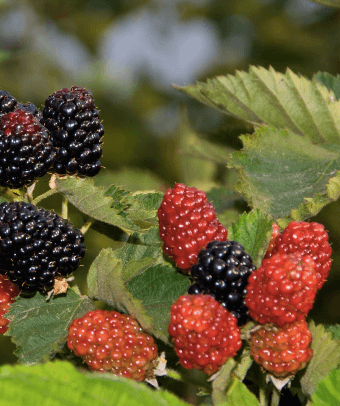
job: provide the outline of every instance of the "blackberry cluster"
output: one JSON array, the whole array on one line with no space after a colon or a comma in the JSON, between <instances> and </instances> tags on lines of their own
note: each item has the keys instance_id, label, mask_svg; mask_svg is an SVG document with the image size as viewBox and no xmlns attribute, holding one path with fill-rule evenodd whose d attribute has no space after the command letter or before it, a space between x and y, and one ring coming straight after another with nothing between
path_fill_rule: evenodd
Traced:
<instances>
[{"instance_id":1,"label":"blackberry cluster","mask_svg":"<svg viewBox=\"0 0 340 406\"><path fill-rule=\"evenodd\" d=\"M239 243L235 241L213 241L208 244L206 249L200 251L198 255L198 262L191 267L191 275L195 282L188 289L188 294L209 294L218 301L238 319L238 324L241 325L247 321L249 311L244 301L244 297L247 292L248 279L252 272L256 269L249 254L244 251L244 247Z\"/></svg>"},{"instance_id":2,"label":"blackberry cluster","mask_svg":"<svg viewBox=\"0 0 340 406\"><path fill-rule=\"evenodd\" d=\"M40 121L42 118L42 114L40 110L32 103L28 102L24 104L18 102L16 98L15 98L6 91L0 90L0 117L3 115L18 109L26 110L29 114L30 113Z\"/></svg>"},{"instance_id":3,"label":"blackberry cluster","mask_svg":"<svg viewBox=\"0 0 340 406\"><path fill-rule=\"evenodd\" d=\"M0 116L0 185L12 188L18 188L31 183L38 177L45 175L51 167L55 158L55 153L46 128L30 113L24 110L18 109Z\"/></svg>"},{"instance_id":4,"label":"blackberry cluster","mask_svg":"<svg viewBox=\"0 0 340 406\"><path fill-rule=\"evenodd\" d=\"M24 202L0 203L0 273L6 275L25 294L35 293L38 289L45 293L53 288L55 277L65 277L77 269L79 265L79 260L85 255L85 247L82 233L66 220L58 216L55 212L46 210Z\"/></svg>"},{"instance_id":5,"label":"blackberry cluster","mask_svg":"<svg viewBox=\"0 0 340 406\"><path fill-rule=\"evenodd\" d=\"M75 174L87 176L95 176L100 171L101 167L99 159L102 153L102 149L101 145L104 132L104 128L99 119L99 113L94 103L92 94L87 90L81 87L65 88L52 94L46 99L41 122L49 129L51 140L56 151L56 161L54 165L55 172L59 174Z\"/></svg>"}]
</instances>

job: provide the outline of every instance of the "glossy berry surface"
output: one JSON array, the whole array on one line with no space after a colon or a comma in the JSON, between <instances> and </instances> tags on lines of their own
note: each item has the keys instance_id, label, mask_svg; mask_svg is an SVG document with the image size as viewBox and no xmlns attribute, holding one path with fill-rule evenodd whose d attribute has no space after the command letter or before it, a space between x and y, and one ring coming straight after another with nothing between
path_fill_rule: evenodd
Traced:
<instances>
[{"instance_id":1,"label":"glossy berry surface","mask_svg":"<svg viewBox=\"0 0 340 406\"><path fill-rule=\"evenodd\" d=\"M238 319L239 326L243 324L247 321L249 312L244 301L244 297L247 292L248 279L252 272L256 269L249 254L244 251L244 247L236 241L213 241L208 244L206 249L202 249L198 255L198 262L191 267L191 275L195 283L189 287L188 293L193 294L198 294L200 293L209 294L217 300Z\"/></svg>"},{"instance_id":2,"label":"glossy berry surface","mask_svg":"<svg viewBox=\"0 0 340 406\"><path fill-rule=\"evenodd\" d=\"M24 110L17 109L12 112L5 114L0 117L0 185L12 188L19 188L25 185L29 185L38 177L45 175L51 167L55 158L55 154L48 132L32 114Z\"/></svg>"},{"instance_id":3,"label":"glossy berry surface","mask_svg":"<svg viewBox=\"0 0 340 406\"><path fill-rule=\"evenodd\" d=\"M12 302L14 302L14 298L20 294L18 287L9 280L6 276L0 275L0 334L4 334L7 330L7 327L9 322L4 316L8 311Z\"/></svg>"},{"instance_id":4,"label":"glossy berry surface","mask_svg":"<svg viewBox=\"0 0 340 406\"><path fill-rule=\"evenodd\" d=\"M293 253L297 252L306 255L310 255L316 263L316 271L318 282L318 290L322 287L328 276L332 261L331 259L332 249L328 241L328 234L323 225L315 222L302 222L292 221L281 234L277 236L273 252L286 253Z\"/></svg>"},{"instance_id":5,"label":"glossy berry surface","mask_svg":"<svg viewBox=\"0 0 340 406\"><path fill-rule=\"evenodd\" d=\"M214 373L230 358L235 356L242 344L240 337L240 331L237 325L237 319L214 299L209 295L197 294L199 295L185 295L180 297L171 307L171 320L168 330L173 342L175 350L183 367L187 369L193 369L203 370L206 374L210 375Z\"/></svg>"},{"instance_id":6,"label":"glossy berry surface","mask_svg":"<svg viewBox=\"0 0 340 406\"><path fill-rule=\"evenodd\" d=\"M0 90L0 117L3 115L13 111L16 109L18 102L15 98L6 91L2 90Z\"/></svg>"},{"instance_id":7,"label":"glossy berry surface","mask_svg":"<svg viewBox=\"0 0 340 406\"><path fill-rule=\"evenodd\" d=\"M304 256L300 254L283 254L277 253L270 258L263 260L261 267L257 270L249 277L248 290L244 301L249 309L250 316L255 320L262 324L273 323L278 326L282 326L303 319L313 306L317 289L318 282L315 269L316 265L311 256Z\"/></svg>"},{"instance_id":8,"label":"glossy berry surface","mask_svg":"<svg viewBox=\"0 0 340 406\"><path fill-rule=\"evenodd\" d=\"M193 187L188 187L182 184L176 184L174 188L167 190L160 207L158 210L160 237L164 243L163 250L167 255L173 259L178 267L188 272L190 267L196 262L200 249L205 247L211 241L217 240L224 241L227 237L227 230L217 219L215 210L212 204L208 202L205 192L199 190Z\"/></svg>"},{"instance_id":9,"label":"glossy berry surface","mask_svg":"<svg viewBox=\"0 0 340 406\"><path fill-rule=\"evenodd\" d=\"M80 176L96 176L102 167L99 160L102 154L102 138L104 134L104 128L99 119L99 112L96 107L91 92L81 87L74 86L70 88L65 88L52 94L46 99L44 108L42 113L44 118L41 121L50 131L51 140L56 151L56 160L54 166L55 172L59 174L76 174Z\"/></svg>"},{"instance_id":10,"label":"glossy berry surface","mask_svg":"<svg viewBox=\"0 0 340 406\"><path fill-rule=\"evenodd\" d=\"M32 204L22 202L0 203L0 273L7 275L10 280L19 287L20 291L29 294L38 291L47 292L53 288L55 277L66 277L78 268L80 259L85 255L85 248L82 233L73 227L71 223L58 216L55 212L36 207Z\"/></svg>"},{"instance_id":11,"label":"glossy berry surface","mask_svg":"<svg viewBox=\"0 0 340 406\"><path fill-rule=\"evenodd\" d=\"M153 362L157 357L157 347L153 339L150 335L143 331L138 322L130 316L121 314L115 311L100 310L96 310L87 313L86 315L73 321L69 327L69 332L67 340L68 348L72 350L77 356L81 357L91 370L106 372L110 372L116 375L140 381L153 376L154 363Z\"/></svg>"},{"instance_id":12,"label":"glossy berry surface","mask_svg":"<svg viewBox=\"0 0 340 406\"><path fill-rule=\"evenodd\" d=\"M278 378L283 378L295 375L297 371L304 368L311 358L313 354L313 350L309 347L312 340L312 335L305 320L304 319L280 328L266 325L251 334L250 343L250 353L253 358L265 371Z\"/></svg>"}]
</instances>

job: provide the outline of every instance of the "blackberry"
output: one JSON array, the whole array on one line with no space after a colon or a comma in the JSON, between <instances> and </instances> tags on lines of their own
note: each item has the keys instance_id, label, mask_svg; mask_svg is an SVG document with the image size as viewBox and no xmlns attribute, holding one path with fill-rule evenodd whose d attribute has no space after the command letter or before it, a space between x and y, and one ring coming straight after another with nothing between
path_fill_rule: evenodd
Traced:
<instances>
[{"instance_id":1,"label":"blackberry","mask_svg":"<svg viewBox=\"0 0 340 406\"><path fill-rule=\"evenodd\" d=\"M23 202L0 203L0 273L7 276L25 294L35 293L38 289L45 293L53 288L55 278L67 276L78 268L80 259L85 255L85 248L82 233L73 227L71 223L57 215L55 212L36 207L32 204Z\"/></svg>"},{"instance_id":2,"label":"blackberry","mask_svg":"<svg viewBox=\"0 0 340 406\"><path fill-rule=\"evenodd\" d=\"M46 128L30 113L21 109L19 109L9 113L3 114L0 118L0 186L7 186L12 189L31 184L36 178L45 175L52 165L55 158L55 153Z\"/></svg>"},{"instance_id":3,"label":"blackberry","mask_svg":"<svg viewBox=\"0 0 340 406\"><path fill-rule=\"evenodd\" d=\"M46 99L44 108L42 112L44 118L40 121L51 131L51 140L56 151L56 161L54 165L55 172L62 175L67 174L76 174L86 176L95 176L100 171L101 167L99 159L102 153L102 139L104 132L104 128L99 119L99 113L94 103L92 94L87 90L81 87L65 88L51 95Z\"/></svg>"},{"instance_id":4,"label":"blackberry","mask_svg":"<svg viewBox=\"0 0 340 406\"><path fill-rule=\"evenodd\" d=\"M239 243L235 241L213 241L208 244L206 249L200 251L198 255L198 262L191 267L191 276L195 282L188 289L188 294L209 294L236 317L239 325L244 324L248 318L249 311L244 301L244 297L247 292L248 279L252 272L256 269L249 254L244 251L244 247Z\"/></svg>"},{"instance_id":5,"label":"blackberry","mask_svg":"<svg viewBox=\"0 0 340 406\"><path fill-rule=\"evenodd\" d=\"M18 104L18 101L6 91L2 90L0 90L0 117L5 114L6 114L15 110Z\"/></svg>"}]
</instances>

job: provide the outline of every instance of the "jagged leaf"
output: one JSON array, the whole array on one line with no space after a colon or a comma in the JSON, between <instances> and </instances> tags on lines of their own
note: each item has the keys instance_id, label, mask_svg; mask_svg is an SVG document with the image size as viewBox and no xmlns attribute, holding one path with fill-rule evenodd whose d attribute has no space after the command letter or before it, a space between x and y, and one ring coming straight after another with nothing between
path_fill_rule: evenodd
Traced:
<instances>
[{"instance_id":1,"label":"jagged leaf","mask_svg":"<svg viewBox=\"0 0 340 406\"><path fill-rule=\"evenodd\" d=\"M90 296L101 300L119 310L128 313L139 321L142 327L164 341L168 342L167 324L168 326L170 308L173 302L181 294L185 293L189 286L189 281L187 276L177 273L173 267L157 265L153 266L155 258L143 257L138 260L126 260L126 252L122 254L123 249L113 251L109 249L103 249L91 265L88 276L88 290ZM133 250L131 255L136 255Z\"/></svg>"},{"instance_id":2,"label":"jagged leaf","mask_svg":"<svg viewBox=\"0 0 340 406\"><path fill-rule=\"evenodd\" d=\"M7 365L0 367L0 389L1 393L0 406L34 406L38 405L59 406L63 405L74 406L102 406L106 405L125 406L183 406L187 404L169 392L161 391L154 391L146 386L128 379L116 377L111 374L93 373L81 373L71 364L65 361L57 361L38 365L27 366L23 365L11 366Z\"/></svg>"},{"instance_id":3,"label":"jagged leaf","mask_svg":"<svg viewBox=\"0 0 340 406\"><path fill-rule=\"evenodd\" d=\"M298 137L290 131L280 130L269 127L262 127L250 136L241 136L245 147L242 151L233 153L229 165L241 172L236 188L237 192L242 193L252 208L259 208L262 212L271 214L275 218L290 216L300 221L317 214L325 205L337 199L340 193L340 175L336 173L340 167L340 145L325 145L319 146L312 144L306 137Z\"/></svg>"},{"instance_id":4,"label":"jagged leaf","mask_svg":"<svg viewBox=\"0 0 340 406\"><path fill-rule=\"evenodd\" d=\"M68 334L68 327L73 319L81 317L89 311L95 309L92 302L87 296L80 296L68 288L67 295L52 296L49 301L46 301L46 296L38 293L32 298L24 298L20 297L12 304L10 309L6 316L10 320L9 329L5 334L11 336L13 341L17 345L17 349L15 353L18 357L20 362L30 364L37 363L42 360L47 360L58 352L65 341Z\"/></svg>"},{"instance_id":5,"label":"jagged leaf","mask_svg":"<svg viewBox=\"0 0 340 406\"><path fill-rule=\"evenodd\" d=\"M334 94L316 80L312 81L297 75L288 69L285 74L277 72L272 68L268 70L264 68L251 66L248 73L238 70L235 75L219 76L209 80L205 83L199 82L195 85L191 85L183 87L178 86L174 87L204 103L216 108L225 113L233 115L255 125L269 124L278 128L285 128L297 134L306 136L315 143L327 142L332 143L340 143L340 119L338 114L340 102L334 100Z\"/></svg>"},{"instance_id":6,"label":"jagged leaf","mask_svg":"<svg viewBox=\"0 0 340 406\"><path fill-rule=\"evenodd\" d=\"M105 195L105 188L94 186L94 180L88 178L84 179L72 177L61 178L57 177L55 181L56 189L66 197L80 211L96 220L118 227L128 234L131 234L140 229L132 221L121 213L124 208L120 204L121 190L116 191L119 195L115 200L114 197Z\"/></svg>"},{"instance_id":7,"label":"jagged leaf","mask_svg":"<svg viewBox=\"0 0 340 406\"><path fill-rule=\"evenodd\" d=\"M165 335L167 334L167 328L170 322L170 308L173 303L180 296L187 293L190 282L188 277L175 271L172 267L158 265L151 266L141 273L132 278L127 284L127 287L134 297L140 300L146 312L153 320L154 328Z\"/></svg>"},{"instance_id":8,"label":"jagged leaf","mask_svg":"<svg viewBox=\"0 0 340 406\"><path fill-rule=\"evenodd\" d=\"M254 263L257 267L260 265L266 251L272 232L272 220L269 216L264 214L260 210L256 210L249 213L244 213L238 218L238 222L236 224L232 223L228 230L228 238L239 242L245 247L245 251L251 256Z\"/></svg>"},{"instance_id":9,"label":"jagged leaf","mask_svg":"<svg viewBox=\"0 0 340 406\"><path fill-rule=\"evenodd\" d=\"M249 350L245 348L238 363L232 358L227 361L223 366L218 376L213 380L212 387L213 388L212 397L214 406L225 405L227 400L227 390L231 385L234 379L242 381L253 362L249 354ZM249 403L238 403L239 405L247 404Z\"/></svg>"},{"instance_id":10,"label":"jagged leaf","mask_svg":"<svg viewBox=\"0 0 340 406\"><path fill-rule=\"evenodd\" d=\"M324 85L328 90L333 91L334 94L336 99L340 99L340 75L334 76L329 73L325 72L318 72L312 77L320 83ZM340 5L340 0L339 3Z\"/></svg>"},{"instance_id":11,"label":"jagged leaf","mask_svg":"<svg viewBox=\"0 0 340 406\"><path fill-rule=\"evenodd\" d=\"M312 397L313 406L325 406L336 405L340 404L340 394L339 390L340 384L340 369L332 370L329 375L324 379L320 381L315 392Z\"/></svg>"},{"instance_id":12,"label":"jagged leaf","mask_svg":"<svg viewBox=\"0 0 340 406\"><path fill-rule=\"evenodd\" d=\"M332 335L330 332L326 332L323 325L315 326L315 322L311 322L308 327L312 333L312 340L311 347L313 350L313 356L306 369L300 381L303 393L307 395L311 395L314 393L319 382L327 376L331 371L339 366L340 360L340 340L336 339L332 339Z\"/></svg>"},{"instance_id":13,"label":"jagged leaf","mask_svg":"<svg viewBox=\"0 0 340 406\"><path fill-rule=\"evenodd\" d=\"M324 325L326 333L327 332L331 332L332 334L332 338L339 339L340 339L340 325L338 324L336 325Z\"/></svg>"}]
</instances>

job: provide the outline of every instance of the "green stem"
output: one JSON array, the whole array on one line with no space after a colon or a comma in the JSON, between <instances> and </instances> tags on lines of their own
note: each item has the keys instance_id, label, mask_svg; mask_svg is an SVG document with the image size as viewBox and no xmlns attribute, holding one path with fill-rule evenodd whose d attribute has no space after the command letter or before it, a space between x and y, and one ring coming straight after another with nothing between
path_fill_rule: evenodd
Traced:
<instances>
[{"instance_id":1,"label":"green stem","mask_svg":"<svg viewBox=\"0 0 340 406\"><path fill-rule=\"evenodd\" d=\"M267 401L267 396L266 396L267 394L266 387L262 387L261 385L259 392L259 396L260 406L267 406L268 402Z\"/></svg>"},{"instance_id":2,"label":"green stem","mask_svg":"<svg viewBox=\"0 0 340 406\"><path fill-rule=\"evenodd\" d=\"M279 404L280 399L280 395L281 393L275 388L274 387L272 394L271 406L278 406Z\"/></svg>"},{"instance_id":3,"label":"green stem","mask_svg":"<svg viewBox=\"0 0 340 406\"><path fill-rule=\"evenodd\" d=\"M81 231L84 236L85 234L91 226L93 224L93 220L89 220L81 227L80 231Z\"/></svg>"},{"instance_id":4,"label":"green stem","mask_svg":"<svg viewBox=\"0 0 340 406\"><path fill-rule=\"evenodd\" d=\"M36 197L32 202L35 206L36 205L42 200L48 197L53 195L54 194L59 192L55 189L51 189L46 192Z\"/></svg>"},{"instance_id":5,"label":"green stem","mask_svg":"<svg viewBox=\"0 0 340 406\"><path fill-rule=\"evenodd\" d=\"M68 217L68 201L66 197L64 196L63 195L62 202L62 217L63 219L67 219Z\"/></svg>"},{"instance_id":6,"label":"green stem","mask_svg":"<svg viewBox=\"0 0 340 406\"><path fill-rule=\"evenodd\" d=\"M183 375L176 371L171 369L167 369L167 376L175 380L182 382L193 384L197 386L205 389L209 392L211 392L211 388L209 384L206 382L199 381L191 377L190 377Z\"/></svg>"}]
</instances>

